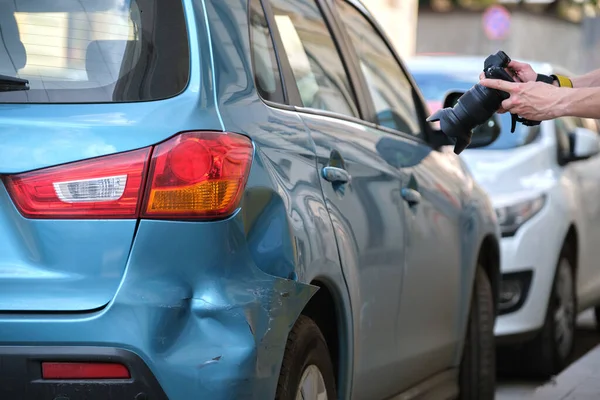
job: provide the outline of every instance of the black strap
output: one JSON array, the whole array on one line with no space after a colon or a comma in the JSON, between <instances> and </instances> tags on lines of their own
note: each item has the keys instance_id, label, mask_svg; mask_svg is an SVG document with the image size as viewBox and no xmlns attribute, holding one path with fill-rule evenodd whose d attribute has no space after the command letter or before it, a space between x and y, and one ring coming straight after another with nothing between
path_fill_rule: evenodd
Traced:
<instances>
[{"instance_id":1,"label":"black strap","mask_svg":"<svg viewBox=\"0 0 600 400\"><path fill-rule=\"evenodd\" d=\"M537 74L537 78L536 81L541 82L543 82L549 84L553 84L554 80L554 78L550 76L542 74Z\"/></svg>"}]
</instances>

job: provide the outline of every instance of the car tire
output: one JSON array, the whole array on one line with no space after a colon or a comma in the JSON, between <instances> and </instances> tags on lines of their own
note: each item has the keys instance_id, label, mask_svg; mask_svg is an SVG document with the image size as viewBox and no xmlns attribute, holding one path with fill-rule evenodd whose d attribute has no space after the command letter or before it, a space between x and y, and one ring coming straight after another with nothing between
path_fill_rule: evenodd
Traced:
<instances>
[{"instance_id":1,"label":"car tire","mask_svg":"<svg viewBox=\"0 0 600 400\"><path fill-rule=\"evenodd\" d=\"M495 398L496 373L494 322L495 324L494 302L492 288L488 276L482 267L478 266L476 273L475 282L471 302L468 322L459 375L459 400L491 400Z\"/></svg>"},{"instance_id":2,"label":"car tire","mask_svg":"<svg viewBox=\"0 0 600 400\"><path fill-rule=\"evenodd\" d=\"M573 351L577 312L576 294L574 272L571 251L569 246L564 246L558 262L548 303L544 324L541 330L534 339L523 345L512 348L510 352L511 356L509 364L516 368L512 371L523 377L543 380L548 379L562 371L566 366Z\"/></svg>"},{"instance_id":3,"label":"car tire","mask_svg":"<svg viewBox=\"0 0 600 400\"><path fill-rule=\"evenodd\" d=\"M296 322L288 337L275 398L277 400L294 400L301 398L308 400L317 400L317 396L326 393L328 400L333 400L337 399L333 366L327 344L319 328L313 320L301 314ZM302 397L297 397L299 391L313 389L310 393L304 392Z\"/></svg>"}]
</instances>

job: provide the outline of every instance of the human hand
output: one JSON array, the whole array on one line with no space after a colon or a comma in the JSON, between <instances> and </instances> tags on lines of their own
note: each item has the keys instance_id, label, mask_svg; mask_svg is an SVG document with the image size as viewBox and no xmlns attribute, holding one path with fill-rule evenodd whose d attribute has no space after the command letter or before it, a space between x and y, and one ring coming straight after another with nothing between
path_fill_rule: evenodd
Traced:
<instances>
[{"instance_id":1,"label":"human hand","mask_svg":"<svg viewBox=\"0 0 600 400\"><path fill-rule=\"evenodd\" d=\"M526 82L509 82L498 79L481 79L480 84L489 88L504 91L511 96L502 102L501 109L502 112L509 112L530 120L537 121L549 120L557 117L559 110L557 105L561 96L561 89L552 85L541 82L532 81Z\"/></svg>"},{"instance_id":2,"label":"human hand","mask_svg":"<svg viewBox=\"0 0 600 400\"><path fill-rule=\"evenodd\" d=\"M506 69L511 76L515 82L527 82L536 81L537 77L537 73L535 72L530 64L520 62L512 60L508 65ZM486 73L482 72L479 77L480 80L485 79L485 74Z\"/></svg>"},{"instance_id":3,"label":"human hand","mask_svg":"<svg viewBox=\"0 0 600 400\"><path fill-rule=\"evenodd\" d=\"M513 60L508 65L508 69L513 71L512 75L514 80L518 82L535 82L537 78L537 73L535 72L530 64L518 62Z\"/></svg>"},{"instance_id":4,"label":"human hand","mask_svg":"<svg viewBox=\"0 0 600 400\"><path fill-rule=\"evenodd\" d=\"M518 62L518 61L511 60L506 69L515 82L535 82L537 78L537 73L533 69L530 64ZM502 114L508 111L503 105L497 111L498 114ZM484 71L479 76L480 81L486 79Z\"/></svg>"}]
</instances>

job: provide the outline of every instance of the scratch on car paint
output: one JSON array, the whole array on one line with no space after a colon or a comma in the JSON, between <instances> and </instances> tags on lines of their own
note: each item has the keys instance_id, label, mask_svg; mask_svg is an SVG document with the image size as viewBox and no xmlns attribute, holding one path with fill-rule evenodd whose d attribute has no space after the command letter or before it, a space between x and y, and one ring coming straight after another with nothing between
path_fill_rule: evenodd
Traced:
<instances>
[{"instance_id":1,"label":"scratch on car paint","mask_svg":"<svg viewBox=\"0 0 600 400\"><path fill-rule=\"evenodd\" d=\"M203 368L208 365L217 363L221 360L222 356L218 356L213 358L212 359L205 362L199 365L198 368Z\"/></svg>"}]
</instances>

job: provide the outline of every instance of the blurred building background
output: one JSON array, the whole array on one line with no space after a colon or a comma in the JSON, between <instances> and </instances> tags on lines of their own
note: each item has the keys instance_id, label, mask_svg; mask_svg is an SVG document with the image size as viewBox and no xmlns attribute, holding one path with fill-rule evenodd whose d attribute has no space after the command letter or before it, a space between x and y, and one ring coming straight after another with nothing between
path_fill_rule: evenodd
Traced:
<instances>
[{"instance_id":1,"label":"blurred building background","mask_svg":"<svg viewBox=\"0 0 600 400\"><path fill-rule=\"evenodd\" d=\"M562 66L577 74L600 67L600 7L597 0L363 0L393 40L401 55L405 57L423 53L452 53L462 55L487 55L501 49L508 53L512 58L554 63Z\"/></svg>"},{"instance_id":2,"label":"blurred building background","mask_svg":"<svg viewBox=\"0 0 600 400\"><path fill-rule=\"evenodd\" d=\"M406 57L413 55L416 52L417 40L418 9L419 5L419 0L363 0L363 2L371 12L380 24L387 32L390 38L394 43L401 56Z\"/></svg>"}]
</instances>

